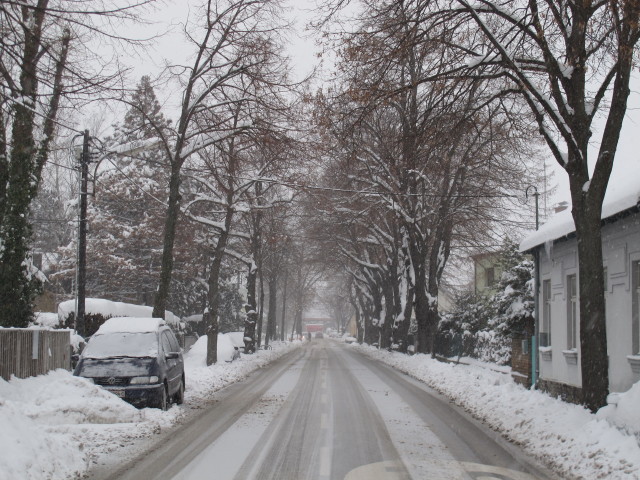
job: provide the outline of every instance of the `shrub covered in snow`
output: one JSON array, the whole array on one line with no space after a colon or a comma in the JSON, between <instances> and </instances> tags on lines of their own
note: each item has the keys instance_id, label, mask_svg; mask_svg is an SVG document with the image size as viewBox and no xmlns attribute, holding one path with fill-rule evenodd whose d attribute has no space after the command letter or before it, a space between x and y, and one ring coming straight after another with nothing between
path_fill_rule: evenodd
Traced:
<instances>
[{"instance_id":1,"label":"shrub covered in snow","mask_svg":"<svg viewBox=\"0 0 640 480\"><path fill-rule=\"evenodd\" d=\"M511 356L511 339L514 334L532 333L534 305L533 294L533 262L517 251L517 244L507 240L500 261L503 273L493 295L489 297L478 296L469 292L458 295L453 311L443 316L439 325L437 344L439 353L449 357L458 356L467 356L502 365L510 364Z\"/></svg>"},{"instance_id":2,"label":"shrub covered in snow","mask_svg":"<svg viewBox=\"0 0 640 480\"><path fill-rule=\"evenodd\" d=\"M534 266L533 262L522 254L518 252L515 244L511 244L502 256L503 272L496 293L490 300L496 312L490 321L491 328L504 336L510 336L517 333L532 333L534 309L533 286L533 280Z\"/></svg>"}]
</instances>

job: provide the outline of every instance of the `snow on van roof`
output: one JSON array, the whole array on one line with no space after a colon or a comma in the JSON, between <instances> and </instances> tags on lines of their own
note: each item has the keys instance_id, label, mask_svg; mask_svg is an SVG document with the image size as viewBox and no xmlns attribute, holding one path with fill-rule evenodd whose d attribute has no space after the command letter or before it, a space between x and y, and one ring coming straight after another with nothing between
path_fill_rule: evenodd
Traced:
<instances>
[{"instance_id":1,"label":"snow on van roof","mask_svg":"<svg viewBox=\"0 0 640 480\"><path fill-rule=\"evenodd\" d=\"M99 328L95 335L120 332L135 333L144 333L157 331L162 326L167 324L162 318L132 317L115 317L109 319L102 325Z\"/></svg>"},{"instance_id":2,"label":"snow on van roof","mask_svg":"<svg viewBox=\"0 0 640 480\"><path fill-rule=\"evenodd\" d=\"M524 252L532 249L547 242L561 238L575 232L575 226L570 207L569 208L554 215L536 231L524 238L520 245L520 251ZM624 184L609 185L604 199L601 218L604 220L617 214L640 205L640 184L635 176L631 175L631 181Z\"/></svg>"}]
</instances>

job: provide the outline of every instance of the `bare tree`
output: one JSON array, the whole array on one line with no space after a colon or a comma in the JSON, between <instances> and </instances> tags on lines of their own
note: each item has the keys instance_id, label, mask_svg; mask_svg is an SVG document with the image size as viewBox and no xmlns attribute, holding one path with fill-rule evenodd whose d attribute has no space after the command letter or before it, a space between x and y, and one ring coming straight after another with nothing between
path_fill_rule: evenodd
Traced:
<instances>
[{"instance_id":1,"label":"bare tree","mask_svg":"<svg viewBox=\"0 0 640 480\"><path fill-rule=\"evenodd\" d=\"M256 288L262 262L261 258L263 245L262 218L264 214L288 199L286 192L278 192L278 185L272 181L284 170L285 160L280 154L286 141L273 122L261 129L262 122L255 117L256 105L249 91L242 92L243 101L229 103L227 107L233 111L229 117L230 131L238 131L237 135L232 135L201 152L201 161L205 168L190 177L201 187L187 205L185 210L191 219L208 227L215 233L212 239L213 248L208 279L208 319L207 323L208 347L207 362L211 364L217 361L217 343L220 281L224 256L230 256L248 267L245 333L245 352L250 353L255 350L255 330L257 318ZM252 124L251 128L239 131L238 125L248 121ZM271 180L265 184L260 180L265 176ZM264 97L261 106L266 108Z\"/></svg>"},{"instance_id":2,"label":"bare tree","mask_svg":"<svg viewBox=\"0 0 640 480\"><path fill-rule=\"evenodd\" d=\"M207 0L202 7L194 34L185 29L185 35L194 48L193 62L189 65L170 65L167 70L167 75L182 88L181 113L174 129L168 134L160 132L170 170L168 205L165 217L163 255L158 289L154 304L154 316L163 317L169 292L173 267L173 250L177 223L180 210L180 191L181 171L184 164L192 155L219 142L228 135L236 135L238 131L229 131L227 119L217 113L228 104L239 101L239 97L230 94L243 86L237 79L264 72L267 67L272 67L275 61L273 55L264 55L265 50L272 51L273 39L269 38L269 34L277 31L277 26L278 0ZM238 124L237 130L245 130L250 125Z\"/></svg>"},{"instance_id":3,"label":"bare tree","mask_svg":"<svg viewBox=\"0 0 640 480\"><path fill-rule=\"evenodd\" d=\"M563 2L549 1L481 1L472 3L465 0L441 3L437 12L441 17L458 17L454 23L458 27L455 48L467 55L467 61L459 66L458 75L490 77L505 90L513 92L525 101L539 128L540 135L560 166L567 172L572 200L572 213L578 237L580 309L580 348L583 401L593 411L605 404L608 391L608 367L601 233L602 204L613 166L629 94L629 83L640 34L640 1ZM593 121L599 116L605 119L592 174L589 167L589 146L593 141ZM469 36L469 25L474 25L478 33Z\"/></svg>"},{"instance_id":4,"label":"bare tree","mask_svg":"<svg viewBox=\"0 0 640 480\"><path fill-rule=\"evenodd\" d=\"M440 282L454 242L463 232L483 231L473 227L480 221L495 222L498 207L510 194L508 189L517 185L523 171L517 153L521 147L503 111L504 105L491 105L492 91L484 81L449 79L422 85L418 80L427 72L442 72L449 68L444 51L435 44L424 45L418 42L419 31L407 32L416 25L402 5L394 3L382 12L375 11L359 33L349 39L344 71L349 73L342 101L330 104L327 122L339 148L335 155L344 156L340 170L349 178L348 185L335 185L340 189L349 189L340 217L351 216L349 247L343 247L343 253L359 270L354 272L355 288L361 288L358 298L364 310L365 327L370 313L382 330L381 345L387 346L391 338L406 340L409 320L414 309L417 323L417 349L422 353L432 352L438 320L438 295Z\"/></svg>"}]
</instances>

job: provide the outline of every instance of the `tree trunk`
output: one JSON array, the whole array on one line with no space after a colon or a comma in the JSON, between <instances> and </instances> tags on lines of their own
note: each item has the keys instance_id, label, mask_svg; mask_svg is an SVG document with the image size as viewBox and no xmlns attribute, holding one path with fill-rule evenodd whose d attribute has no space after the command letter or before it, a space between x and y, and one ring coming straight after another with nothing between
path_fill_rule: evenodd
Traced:
<instances>
[{"instance_id":1,"label":"tree trunk","mask_svg":"<svg viewBox=\"0 0 640 480\"><path fill-rule=\"evenodd\" d=\"M427 294L427 286L426 284L424 259L422 255L422 250L415 244L413 238L410 242L409 249L412 259L412 263L414 282L414 304L417 327L416 340L416 353L423 353L425 354L430 352L429 333L429 300Z\"/></svg>"},{"instance_id":2,"label":"tree trunk","mask_svg":"<svg viewBox=\"0 0 640 480\"><path fill-rule=\"evenodd\" d=\"M594 412L607 403L606 399L609 392L609 369L607 349L607 338L605 308L601 223L601 202L588 202L586 199L579 203L574 200L573 214L578 242L579 274L579 290L580 346L583 404Z\"/></svg>"},{"instance_id":3,"label":"tree trunk","mask_svg":"<svg viewBox=\"0 0 640 480\"><path fill-rule=\"evenodd\" d=\"M247 354L255 353L256 347L256 339L255 341L257 319L258 319L256 296L257 268L255 262L252 262L249 268L247 279L247 302L245 305L246 316L244 334L245 352Z\"/></svg>"},{"instance_id":4,"label":"tree trunk","mask_svg":"<svg viewBox=\"0 0 640 480\"><path fill-rule=\"evenodd\" d=\"M410 326L414 303L414 291L409 279L409 272L408 269L405 273L405 277L404 281L407 282L407 285L404 302L404 308L402 312L402 316L400 321L396 321L394 325L394 339L399 345L399 351L406 353L409 346L408 339L408 334ZM407 268L411 268L408 265Z\"/></svg>"},{"instance_id":5,"label":"tree trunk","mask_svg":"<svg viewBox=\"0 0 640 480\"><path fill-rule=\"evenodd\" d=\"M302 335L302 310L301 306L296 307L295 318L295 330L297 335L300 336Z\"/></svg>"},{"instance_id":6,"label":"tree trunk","mask_svg":"<svg viewBox=\"0 0 640 480\"><path fill-rule=\"evenodd\" d=\"M181 196L179 191L180 187L180 167L176 161L172 164L169 186L169 192L167 212L165 220L163 250L160 277L152 315L156 318L165 318L165 314L170 288L171 279L173 267L173 250L178 219L180 211L180 204Z\"/></svg>"},{"instance_id":7,"label":"tree trunk","mask_svg":"<svg viewBox=\"0 0 640 480\"><path fill-rule=\"evenodd\" d=\"M361 312L359 308L355 308L356 326L356 333L357 343L362 344L364 340L364 334L363 321Z\"/></svg>"},{"instance_id":8,"label":"tree trunk","mask_svg":"<svg viewBox=\"0 0 640 480\"><path fill-rule=\"evenodd\" d=\"M282 307L281 327L281 331L280 335L281 337L281 341L285 341L285 324L286 312L287 290L288 274L288 270L285 270L285 274L283 290Z\"/></svg>"},{"instance_id":9,"label":"tree trunk","mask_svg":"<svg viewBox=\"0 0 640 480\"><path fill-rule=\"evenodd\" d=\"M264 315L264 302L265 294L263 278L263 273L262 268L259 267L259 283L260 287L259 304L259 311L256 336L257 334L257 348L260 348L262 339L262 335Z\"/></svg>"},{"instance_id":10,"label":"tree trunk","mask_svg":"<svg viewBox=\"0 0 640 480\"><path fill-rule=\"evenodd\" d=\"M435 235L437 240L433 242L430 254L428 276L429 316L428 323L430 342L430 348L433 358L436 354L436 347L435 343L440 319L438 301L440 281L450 253L450 248L449 248L452 229L449 223L445 220L448 216L448 205L441 205L439 217L439 226Z\"/></svg>"},{"instance_id":11,"label":"tree trunk","mask_svg":"<svg viewBox=\"0 0 640 480\"><path fill-rule=\"evenodd\" d=\"M268 345L270 340L275 340L276 336L276 311L277 307L276 303L277 299L277 276L272 273L269 278L268 287L269 296L267 320L267 328L265 341L265 345Z\"/></svg>"},{"instance_id":12,"label":"tree trunk","mask_svg":"<svg viewBox=\"0 0 640 480\"><path fill-rule=\"evenodd\" d=\"M429 353L429 343L428 320L429 322L428 313L429 308L428 305L428 301L425 290L421 288L417 281L415 292L415 311L417 327L416 340L416 353Z\"/></svg>"},{"instance_id":13,"label":"tree trunk","mask_svg":"<svg viewBox=\"0 0 640 480\"><path fill-rule=\"evenodd\" d=\"M385 303L384 322L381 329L380 340L380 348L387 349L391 347L393 326L394 321L396 317L396 304L393 292L393 286L391 283L390 275L386 275L386 280L383 287Z\"/></svg>"},{"instance_id":14,"label":"tree trunk","mask_svg":"<svg viewBox=\"0 0 640 480\"><path fill-rule=\"evenodd\" d=\"M228 232L223 232L220 236L216 245L214 252L208 280L208 292L207 296L208 310L208 314L205 318L205 330L207 337L207 352L206 363L209 365L217 363L217 338L219 331L219 305L220 301L219 290L219 286L221 266L224 253L228 240Z\"/></svg>"}]
</instances>

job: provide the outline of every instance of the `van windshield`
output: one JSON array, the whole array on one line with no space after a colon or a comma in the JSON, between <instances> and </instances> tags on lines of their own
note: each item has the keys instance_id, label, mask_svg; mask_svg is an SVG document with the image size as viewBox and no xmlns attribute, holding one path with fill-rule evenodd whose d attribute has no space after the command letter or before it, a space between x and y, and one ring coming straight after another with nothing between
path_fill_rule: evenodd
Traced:
<instances>
[{"instance_id":1,"label":"van windshield","mask_svg":"<svg viewBox=\"0 0 640 480\"><path fill-rule=\"evenodd\" d=\"M135 333L131 332L114 332L104 334L94 335L89 341L82 354L86 358L102 358L125 357L157 357L158 353L158 343L157 334L154 332Z\"/></svg>"}]
</instances>

